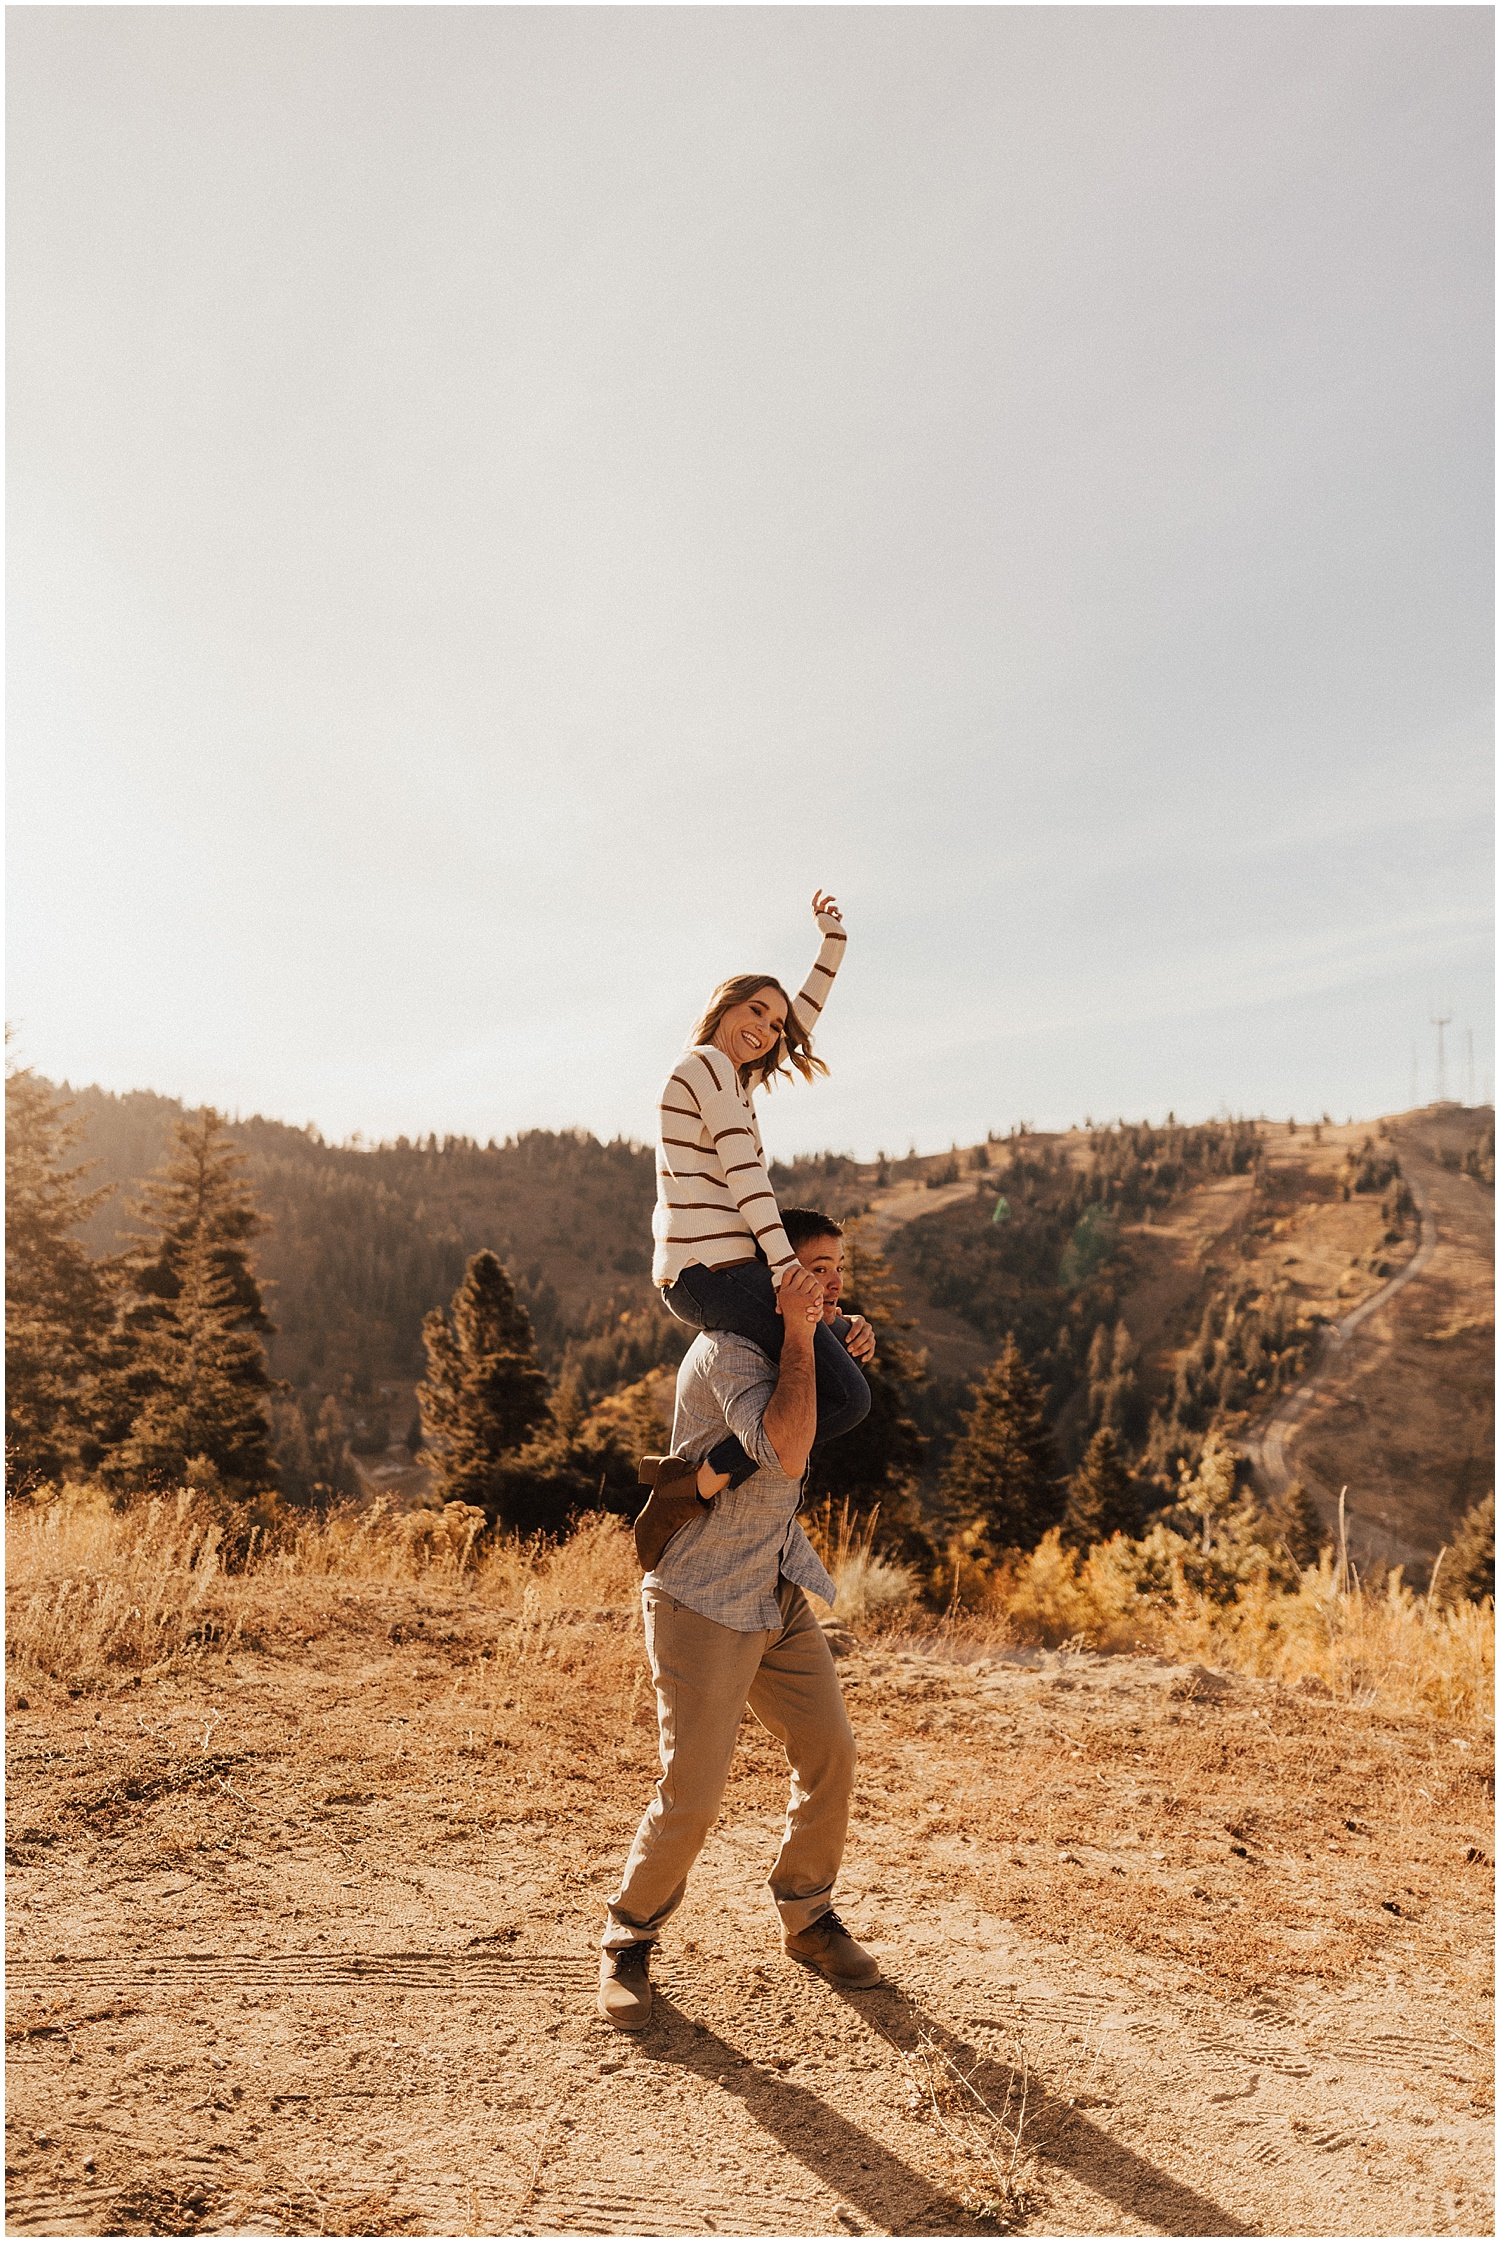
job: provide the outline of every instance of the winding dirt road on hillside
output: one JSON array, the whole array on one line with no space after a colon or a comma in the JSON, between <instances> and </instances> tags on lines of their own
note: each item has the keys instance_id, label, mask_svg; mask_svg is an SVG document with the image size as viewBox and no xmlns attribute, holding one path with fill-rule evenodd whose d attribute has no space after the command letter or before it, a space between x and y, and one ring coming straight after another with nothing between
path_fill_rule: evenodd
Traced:
<instances>
[{"instance_id":1,"label":"winding dirt road on hillside","mask_svg":"<svg viewBox=\"0 0 1500 2242\"><path fill-rule=\"evenodd\" d=\"M1303 1467L1298 1472L1287 1458L1286 1445L1314 1401L1348 1359L1346 1351L1361 1327L1429 1266L1440 1239L1431 1201L1407 1165L1403 1171L1420 1216L1419 1244L1411 1259L1377 1290L1328 1329L1315 1368L1301 1384L1283 1396L1278 1405L1244 1444L1264 1493L1273 1498L1284 1492L1299 1475L1330 1528L1337 1525L1338 1497ZM1431 1553L1363 1519L1347 1520L1349 1555L1363 1565L1373 1561L1422 1567L1430 1562Z\"/></svg>"}]
</instances>

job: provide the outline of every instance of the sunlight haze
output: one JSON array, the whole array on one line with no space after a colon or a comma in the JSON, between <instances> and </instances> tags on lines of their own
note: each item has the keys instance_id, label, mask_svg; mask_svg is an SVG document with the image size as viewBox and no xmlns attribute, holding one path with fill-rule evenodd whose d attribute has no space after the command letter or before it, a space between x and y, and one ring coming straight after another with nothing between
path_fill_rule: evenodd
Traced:
<instances>
[{"instance_id":1,"label":"sunlight haze","mask_svg":"<svg viewBox=\"0 0 1500 2242\"><path fill-rule=\"evenodd\" d=\"M153 1090L368 1136L572 1126L645 1138L660 1082L715 980L764 966L796 987L814 957L813 887L839 895L851 944L820 1041L832 1078L766 1102L770 1149L899 1150L1096 1116L1390 1112L1435 1092L1433 1014L1448 1013L1449 1094L1491 1092L1491 11L1474 7L1287 8L29 8L8 16L11 983L21 1055L55 1078Z\"/></svg>"}]
</instances>

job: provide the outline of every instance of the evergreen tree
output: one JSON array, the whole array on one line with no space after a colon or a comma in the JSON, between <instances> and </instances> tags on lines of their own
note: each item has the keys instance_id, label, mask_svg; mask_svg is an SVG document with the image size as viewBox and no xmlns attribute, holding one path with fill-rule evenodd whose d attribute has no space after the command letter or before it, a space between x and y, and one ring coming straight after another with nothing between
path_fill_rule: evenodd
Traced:
<instances>
[{"instance_id":1,"label":"evergreen tree","mask_svg":"<svg viewBox=\"0 0 1500 2242\"><path fill-rule=\"evenodd\" d=\"M448 1313L432 1309L422 1324L429 1374L417 1391L426 1452L441 1500L470 1503L511 1525L505 1468L549 1419L546 1377L538 1364L530 1319L517 1300L507 1272L493 1251L481 1251L471 1258Z\"/></svg>"},{"instance_id":2,"label":"evergreen tree","mask_svg":"<svg viewBox=\"0 0 1500 2242\"><path fill-rule=\"evenodd\" d=\"M973 1406L964 1419L965 1429L951 1454L941 1487L944 1504L956 1526L971 1537L977 1552L992 1559L1011 1548L1031 1549L1062 1517L1064 1496L1057 1479L1055 1451L1036 1385L1012 1336L980 1385Z\"/></svg>"},{"instance_id":3,"label":"evergreen tree","mask_svg":"<svg viewBox=\"0 0 1500 2242\"><path fill-rule=\"evenodd\" d=\"M127 1438L109 1461L109 1475L123 1483L187 1484L191 1467L206 1462L227 1493L240 1496L269 1488L275 1479L265 1402L272 1385L258 1333L246 1328L237 1290L206 1227L174 1253L174 1297L156 1304L150 1319L140 1327L134 1371L144 1397Z\"/></svg>"},{"instance_id":4,"label":"evergreen tree","mask_svg":"<svg viewBox=\"0 0 1500 2242\"><path fill-rule=\"evenodd\" d=\"M1062 1531L1063 1541L1082 1552L1120 1532L1130 1538L1140 1533L1144 1519L1143 1505L1124 1462L1115 1433L1106 1425L1094 1434L1080 1466L1069 1481Z\"/></svg>"},{"instance_id":5,"label":"evergreen tree","mask_svg":"<svg viewBox=\"0 0 1500 2242\"><path fill-rule=\"evenodd\" d=\"M266 1400L274 1389L261 1336L275 1330L264 1308L248 1245L265 1227L240 1172L244 1162L213 1108L204 1108L196 1119L179 1119L168 1163L147 1185L134 1211L153 1226L135 1237L124 1267L133 1296L124 1321L134 1347L125 1374L128 1408L116 1436L108 1474L119 1480L142 1475L157 1484L179 1481L194 1458L206 1458L228 1493L264 1491L276 1481Z\"/></svg>"},{"instance_id":6,"label":"evergreen tree","mask_svg":"<svg viewBox=\"0 0 1500 2242\"><path fill-rule=\"evenodd\" d=\"M1266 1505L1260 1515L1257 1538L1275 1554L1281 1555L1298 1574L1317 1562L1320 1551L1331 1539L1315 1504L1299 1479L1292 1482Z\"/></svg>"},{"instance_id":7,"label":"evergreen tree","mask_svg":"<svg viewBox=\"0 0 1500 2242\"><path fill-rule=\"evenodd\" d=\"M1479 1602L1495 1597L1495 1503L1493 1490L1469 1510L1441 1568L1437 1582L1437 1601L1451 1605L1463 1601Z\"/></svg>"},{"instance_id":8,"label":"evergreen tree","mask_svg":"<svg viewBox=\"0 0 1500 2242\"><path fill-rule=\"evenodd\" d=\"M280 1492L291 1503L321 1507L339 1499L356 1497L360 1491L359 1476L351 1458L341 1410L335 1396L326 1395L311 1425L304 1405L293 1397L273 1402L271 1412L275 1458Z\"/></svg>"},{"instance_id":9,"label":"evergreen tree","mask_svg":"<svg viewBox=\"0 0 1500 2242\"><path fill-rule=\"evenodd\" d=\"M62 1102L28 1069L14 1069L6 1080L6 1477L13 1489L96 1467L107 1435L111 1374L118 1369L120 1346L116 1331L116 1288L111 1267L94 1261L74 1233L109 1193L84 1187L85 1166L67 1164L67 1154L83 1131Z\"/></svg>"},{"instance_id":10,"label":"evergreen tree","mask_svg":"<svg viewBox=\"0 0 1500 2242\"><path fill-rule=\"evenodd\" d=\"M235 1327L269 1335L275 1328L267 1314L247 1248L266 1226L241 1175L245 1162L215 1109L204 1107L196 1119L183 1118L174 1125L174 1145L166 1167L149 1181L134 1211L150 1224L149 1234L137 1235L126 1266L139 1303L132 1320L139 1329L152 1323L151 1303L175 1301L182 1286L187 1258L201 1245L206 1246L211 1270L220 1282L219 1296Z\"/></svg>"},{"instance_id":11,"label":"evergreen tree","mask_svg":"<svg viewBox=\"0 0 1500 2242\"><path fill-rule=\"evenodd\" d=\"M911 1396L926 1377L926 1361L899 1336L911 1327L888 1265L880 1254L850 1238L846 1246L844 1313L862 1313L876 1330L877 1352L873 1363L860 1365L870 1387L871 1408L862 1423L846 1434L817 1448L810 1461L807 1501L814 1505L831 1498L836 1506L847 1500L853 1510L866 1513L879 1506L878 1541L919 1562L932 1556L932 1541L925 1527L917 1486L926 1442L911 1414Z\"/></svg>"},{"instance_id":12,"label":"evergreen tree","mask_svg":"<svg viewBox=\"0 0 1500 2242\"><path fill-rule=\"evenodd\" d=\"M1104 1395L1100 1421L1125 1441L1133 1444L1139 1441L1146 1429L1147 1414L1136 1371L1139 1349L1122 1318L1115 1326L1111 1352L1109 1380Z\"/></svg>"}]
</instances>

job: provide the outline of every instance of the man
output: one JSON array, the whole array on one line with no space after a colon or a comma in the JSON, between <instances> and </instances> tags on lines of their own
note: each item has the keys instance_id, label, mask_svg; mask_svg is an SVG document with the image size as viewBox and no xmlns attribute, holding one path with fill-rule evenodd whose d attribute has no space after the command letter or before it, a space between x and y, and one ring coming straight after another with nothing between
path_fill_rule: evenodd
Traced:
<instances>
[{"instance_id":1,"label":"man","mask_svg":"<svg viewBox=\"0 0 1500 2242\"><path fill-rule=\"evenodd\" d=\"M779 1365L736 1333L699 1333L678 1372L673 1455L694 1465L732 1431L759 1468L750 1479L705 1505L694 1502L642 1583L646 1639L657 1694L662 1775L609 1905L600 1976L599 2012L618 2029L641 2030L651 2014L650 1953L716 1817L746 1704L786 1749L793 1777L783 1841L768 1882L782 1921L784 1951L844 1987L872 1986L881 1972L833 1912L832 1895L847 1831L856 1750L828 1643L807 1602L808 1591L831 1602L836 1591L795 1517L817 1419L813 1336L829 1308L825 1278L802 1266L784 1277L777 1300L786 1325ZM875 1342L868 1325L854 1324L847 1342L867 1360Z\"/></svg>"},{"instance_id":2,"label":"man","mask_svg":"<svg viewBox=\"0 0 1500 2242\"><path fill-rule=\"evenodd\" d=\"M835 1220L813 1209L790 1208L783 1212L783 1228L801 1264L819 1279L823 1289L823 1321L833 1324L845 1319L850 1326L846 1344L857 1360L869 1360L875 1352L875 1334L862 1314L842 1319L839 1309L844 1273L845 1249L842 1228Z\"/></svg>"}]
</instances>

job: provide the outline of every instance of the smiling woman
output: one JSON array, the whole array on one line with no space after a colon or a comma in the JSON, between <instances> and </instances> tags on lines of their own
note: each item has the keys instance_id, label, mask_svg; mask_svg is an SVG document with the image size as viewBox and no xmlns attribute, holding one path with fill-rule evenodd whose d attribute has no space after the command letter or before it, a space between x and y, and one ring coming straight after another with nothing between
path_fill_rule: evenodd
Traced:
<instances>
[{"instance_id":1,"label":"smiling woman","mask_svg":"<svg viewBox=\"0 0 1500 2242\"><path fill-rule=\"evenodd\" d=\"M691 1264L713 1271L764 1256L776 1287L797 1259L781 1225L753 1107L753 1092L791 1064L807 1081L828 1069L812 1052L811 1039L847 944L835 899L818 891L813 898L814 917L822 938L819 956L795 1001L772 976L744 974L720 985L670 1076L659 1100L654 1282L671 1288Z\"/></svg>"},{"instance_id":2,"label":"smiling woman","mask_svg":"<svg viewBox=\"0 0 1500 2242\"><path fill-rule=\"evenodd\" d=\"M812 1052L811 1039L844 952L846 936L835 899L818 890L811 903L822 946L806 982L794 1000L772 976L743 975L721 984L693 1032L693 1040L670 1074L659 1103L653 1277L671 1314L698 1330L737 1332L779 1360L782 1334L780 1287L799 1262L781 1222L754 1111L752 1092L790 1064L807 1080L828 1069ZM869 1389L847 1350L848 1321L838 1317L819 1326L815 1342L819 1441L851 1428L869 1411ZM712 1452L697 1482L704 1497L742 1482L756 1469L732 1436Z\"/></svg>"}]
</instances>

